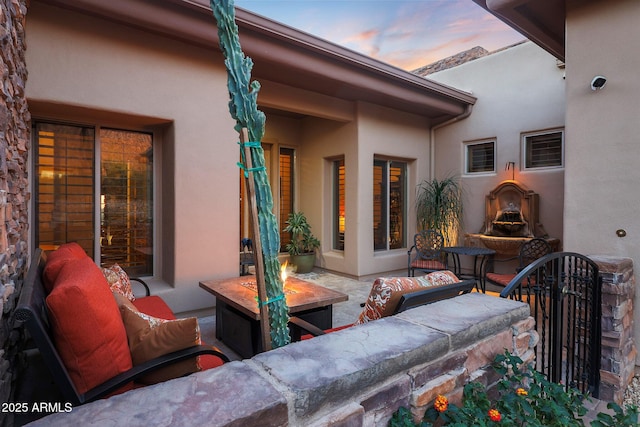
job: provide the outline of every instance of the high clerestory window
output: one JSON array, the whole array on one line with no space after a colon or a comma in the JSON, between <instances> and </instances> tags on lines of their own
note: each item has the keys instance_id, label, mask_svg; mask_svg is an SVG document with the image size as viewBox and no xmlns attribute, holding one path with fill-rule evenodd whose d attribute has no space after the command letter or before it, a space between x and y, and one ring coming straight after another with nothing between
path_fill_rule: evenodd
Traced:
<instances>
[{"instance_id":1,"label":"high clerestory window","mask_svg":"<svg viewBox=\"0 0 640 427\"><path fill-rule=\"evenodd\" d=\"M473 142L465 143L465 174L486 173L491 173L495 172L495 140L487 140L489 141Z\"/></svg>"},{"instance_id":2,"label":"high clerestory window","mask_svg":"<svg viewBox=\"0 0 640 427\"><path fill-rule=\"evenodd\" d=\"M149 133L106 128L41 122L36 122L34 132L34 230L35 246L50 249L67 242L77 242L101 265L105 266L117 263L131 275L144 276L153 274L153 238L154 220L153 197L153 136Z\"/></svg>"},{"instance_id":3,"label":"high clerestory window","mask_svg":"<svg viewBox=\"0 0 640 427\"><path fill-rule=\"evenodd\" d=\"M563 157L564 152L563 141L563 131L558 130L554 131L539 132L523 134L522 138L523 142L523 149L525 169L550 168L556 168L563 167Z\"/></svg>"}]
</instances>

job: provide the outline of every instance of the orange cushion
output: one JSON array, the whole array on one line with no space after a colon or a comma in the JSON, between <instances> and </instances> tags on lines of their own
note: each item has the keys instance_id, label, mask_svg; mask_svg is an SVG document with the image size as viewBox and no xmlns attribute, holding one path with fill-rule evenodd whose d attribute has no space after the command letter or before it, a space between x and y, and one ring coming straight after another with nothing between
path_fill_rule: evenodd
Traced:
<instances>
[{"instance_id":1,"label":"orange cushion","mask_svg":"<svg viewBox=\"0 0 640 427\"><path fill-rule=\"evenodd\" d=\"M428 287L433 287L456 283L460 281L453 273L447 270L430 273L421 277L401 277L379 278L374 281L369 295L365 304L364 308L355 324L360 324L391 315L394 311L402 295Z\"/></svg>"},{"instance_id":2,"label":"orange cushion","mask_svg":"<svg viewBox=\"0 0 640 427\"><path fill-rule=\"evenodd\" d=\"M161 297L153 295L147 297L137 298L133 301L133 305L141 312L158 318L169 320L175 320L176 318L172 310Z\"/></svg>"},{"instance_id":3,"label":"orange cushion","mask_svg":"<svg viewBox=\"0 0 640 427\"><path fill-rule=\"evenodd\" d=\"M80 259L87 257L87 255L83 248L78 244L74 242L70 242L62 245L56 250L47 255L47 262L43 272L44 285L48 294L52 290L60 272L66 263L71 260Z\"/></svg>"},{"instance_id":4,"label":"orange cushion","mask_svg":"<svg viewBox=\"0 0 640 427\"><path fill-rule=\"evenodd\" d=\"M78 391L82 393L131 368L132 362L127 343L127 337L118 306L100 269L88 256L81 259L70 260L61 268L54 288L46 299L55 345Z\"/></svg>"}]
</instances>

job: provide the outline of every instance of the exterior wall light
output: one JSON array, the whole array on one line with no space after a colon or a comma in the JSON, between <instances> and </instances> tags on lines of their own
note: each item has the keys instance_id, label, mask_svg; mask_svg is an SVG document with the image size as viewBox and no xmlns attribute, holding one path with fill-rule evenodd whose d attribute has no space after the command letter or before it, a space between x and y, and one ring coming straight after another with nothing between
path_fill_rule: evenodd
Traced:
<instances>
[{"instance_id":1,"label":"exterior wall light","mask_svg":"<svg viewBox=\"0 0 640 427\"><path fill-rule=\"evenodd\" d=\"M606 77L599 75L595 76L591 82L591 89L595 91L596 90L598 90L603 89L607 81Z\"/></svg>"}]
</instances>

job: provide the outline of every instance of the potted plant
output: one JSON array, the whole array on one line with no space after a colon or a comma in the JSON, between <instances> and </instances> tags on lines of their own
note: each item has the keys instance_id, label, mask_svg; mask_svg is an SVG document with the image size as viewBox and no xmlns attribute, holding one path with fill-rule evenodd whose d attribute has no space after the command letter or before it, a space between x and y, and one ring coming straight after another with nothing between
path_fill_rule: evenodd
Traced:
<instances>
[{"instance_id":1,"label":"potted plant","mask_svg":"<svg viewBox=\"0 0 640 427\"><path fill-rule=\"evenodd\" d=\"M303 212L291 212L286 222L286 226L283 231L291 234L291 241L286 245L286 249L290 255L291 261L297 268L298 273L309 273L313 268L315 260L315 250L320 246L320 242L311 232L311 227L306 218Z\"/></svg>"},{"instance_id":2,"label":"potted plant","mask_svg":"<svg viewBox=\"0 0 640 427\"><path fill-rule=\"evenodd\" d=\"M433 229L439 231L444 237L446 246L452 246L456 244L459 232L462 228L463 216L463 199L462 189L458 179L452 177L448 177L441 180L434 179L430 180L425 180L419 185L416 203L416 210L418 225L421 230Z\"/></svg>"}]
</instances>

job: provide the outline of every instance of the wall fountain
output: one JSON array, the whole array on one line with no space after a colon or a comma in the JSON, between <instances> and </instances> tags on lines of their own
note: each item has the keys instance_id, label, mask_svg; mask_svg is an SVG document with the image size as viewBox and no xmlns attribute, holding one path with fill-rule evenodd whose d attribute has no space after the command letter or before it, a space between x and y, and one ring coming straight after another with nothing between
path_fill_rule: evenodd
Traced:
<instances>
[{"instance_id":1,"label":"wall fountain","mask_svg":"<svg viewBox=\"0 0 640 427\"><path fill-rule=\"evenodd\" d=\"M466 244L470 246L480 246L478 243L496 251L497 255L517 255L521 244L533 238L538 237L547 239L555 250L559 249L559 239L549 237L543 226L539 221L539 195L533 191L526 188L515 180L507 180L502 182L485 197L485 219L483 227L479 233L466 235Z\"/></svg>"}]
</instances>

